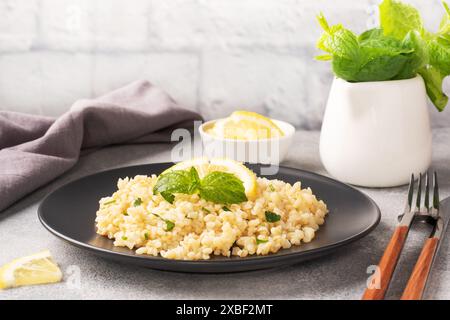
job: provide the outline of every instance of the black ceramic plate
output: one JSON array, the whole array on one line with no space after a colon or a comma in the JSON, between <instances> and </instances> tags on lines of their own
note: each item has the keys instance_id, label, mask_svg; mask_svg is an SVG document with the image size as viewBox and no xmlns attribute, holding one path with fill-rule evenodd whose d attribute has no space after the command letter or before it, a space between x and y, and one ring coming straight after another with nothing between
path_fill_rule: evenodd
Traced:
<instances>
[{"instance_id":1,"label":"black ceramic plate","mask_svg":"<svg viewBox=\"0 0 450 320\"><path fill-rule=\"evenodd\" d=\"M329 178L309 172L287 167L280 167L278 173L268 178L276 178L291 183L302 181L302 187L311 187L315 195L327 203L329 210L325 223L318 231L314 240L310 243L281 250L277 253L264 256L234 257L214 257L209 260L189 261L173 260L145 255L137 255L132 250L112 246L114 242L95 233L95 219L99 198L112 194L116 190L117 178L132 177L139 174L143 175L158 174L173 164L171 163L157 163L144 165L120 168L94 174L66 184L46 197L39 207L38 213L41 222L50 232L74 245L86 249L104 257L125 263L138 265L151 268L182 272L198 272L209 273L247 271L274 267L299 262L329 253L366 235L375 228L380 219L380 211L376 204L368 197L354 188ZM249 165L255 172L260 173L260 165Z\"/></svg>"}]
</instances>

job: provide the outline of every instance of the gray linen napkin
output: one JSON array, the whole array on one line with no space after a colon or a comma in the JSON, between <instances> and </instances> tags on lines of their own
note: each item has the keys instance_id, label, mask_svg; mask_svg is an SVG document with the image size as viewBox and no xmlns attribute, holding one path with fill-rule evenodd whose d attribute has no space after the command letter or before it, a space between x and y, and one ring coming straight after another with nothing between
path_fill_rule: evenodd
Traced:
<instances>
[{"instance_id":1,"label":"gray linen napkin","mask_svg":"<svg viewBox=\"0 0 450 320\"><path fill-rule=\"evenodd\" d=\"M4 111L0 111L0 211L4 209L22 197L60 175L72 167L77 161L82 149L105 146L112 144L160 142L169 142L172 129L179 127L192 128L192 121L201 120L201 116L194 112L182 108L163 91L146 81L138 81L98 98L90 100L86 99L75 102L69 111L57 119Z\"/></svg>"}]
</instances>

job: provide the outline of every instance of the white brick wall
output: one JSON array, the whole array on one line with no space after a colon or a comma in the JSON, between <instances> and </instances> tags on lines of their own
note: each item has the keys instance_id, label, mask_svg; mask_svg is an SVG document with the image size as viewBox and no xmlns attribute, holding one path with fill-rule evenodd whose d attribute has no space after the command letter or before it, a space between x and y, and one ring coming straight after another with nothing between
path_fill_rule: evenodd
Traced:
<instances>
[{"instance_id":1,"label":"white brick wall","mask_svg":"<svg viewBox=\"0 0 450 320\"><path fill-rule=\"evenodd\" d=\"M320 33L314 16L322 10L332 23L341 22L358 32L376 23L375 10L378 0L135 0L0 0L0 109L51 115L58 115L66 111L76 99L96 96L134 80L145 78L167 90L181 104L201 112L207 119L223 116L238 108L252 109L276 118L289 120L299 127L310 129L319 128L332 76L329 65L312 60L315 53L315 42ZM406 0L420 8L428 27L436 28L443 11L439 0ZM449 125L450 110L439 115L430 107L436 125ZM450 81L446 80L446 86L450 92Z\"/></svg>"},{"instance_id":2,"label":"white brick wall","mask_svg":"<svg viewBox=\"0 0 450 320\"><path fill-rule=\"evenodd\" d=\"M188 108L195 110L197 109L197 91L199 79L199 60L198 55L187 53L173 53L169 52L167 53L99 53L94 56L93 63L93 69L92 84L94 97L100 95L138 79L146 79L163 88L175 99Z\"/></svg>"},{"instance_id":3,"label":"white brick wall","mask_svg":"<svg viewBox=\"0 0 450 320\"><path fill-rule=\"evenodd\" d=\"M33 42L36 37L37 7L36 1L16 0L2 0L0 3L0 50L1 52L29 50L31 47Z\"/></svg>"},{"instance_id":4,"label":"white brick wall","mask_svg":"<svg viewBox=\"0 0 450 320\"><path fill-rule=\"evenodd\" d=\"M11 110L50 115L56 115L60 114L69 108L72 102L81 97L87 97L92 95L91 86L92 63L89 55L82 53L40 52L21 52L0 55L0 101L2 108Z\"/></svg>"}]
</instances>

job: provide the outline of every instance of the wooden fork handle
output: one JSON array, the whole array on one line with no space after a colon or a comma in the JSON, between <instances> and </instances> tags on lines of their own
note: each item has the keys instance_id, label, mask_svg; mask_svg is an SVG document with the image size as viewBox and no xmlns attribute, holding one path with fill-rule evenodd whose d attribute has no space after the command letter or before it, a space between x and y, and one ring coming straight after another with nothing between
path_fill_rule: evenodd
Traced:
<instances>
[{"instance_id":1,"label":"wooden fork handle","mask_svg":"<svg viewBox=\"0 0 450 320\"><path fill-rule=\"evenodd\" d=\"M373 276L378 277L377 286L373 288L367 288L363 295L362 300L383 300L386 293L397 263L404 244L408 233L409 227L401 225L396 228L384 253L379 263L377 272Z\"/></svg>"},{"instance_id":2,"label":"wooden fork handle","mask_svg":"<svg viewBox=\"0 0 450 320\"><path fill-rule=\"evenodd\" d=\"M425 287L428 276L430 272L434 256L438 245L439 239L435 237L427 239L418 259L401 298L401 300L421 300Z\"/></svg>"}]
</instances>

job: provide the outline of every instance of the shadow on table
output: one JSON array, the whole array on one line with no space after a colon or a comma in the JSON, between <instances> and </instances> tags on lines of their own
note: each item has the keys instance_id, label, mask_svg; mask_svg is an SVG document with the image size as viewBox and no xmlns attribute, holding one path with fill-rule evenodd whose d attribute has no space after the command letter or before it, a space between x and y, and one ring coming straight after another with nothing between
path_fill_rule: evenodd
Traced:
<instances>
[{"instance_id":1,"label":"shadow on table","mask_svg":"<svg viewBox=\"0 0 450 320\"><path fill-rule=\"evenodd\" d=\"M273 298L312 299L359 299L365 286L366 280L369 275L366 271L369 265L377 263L379 257L384 249L385 243L375 240L389 228L381 224L376 230L361 240L351 244L333 253L323 257L301 263L283 267L257 271L222 274L194 274L152 270L116 263L96 257L78 249L83 256L82 260L85 265L109 269L102 280L103 273L96 272L99 281L104 282L112 281L108 275L113 271L118 277L126 277L126 283L131 291L147 292L153 296L176 299L189 298L221 298L228 299L232 298L253 299Z\"/></svg>"}]
</instances>

